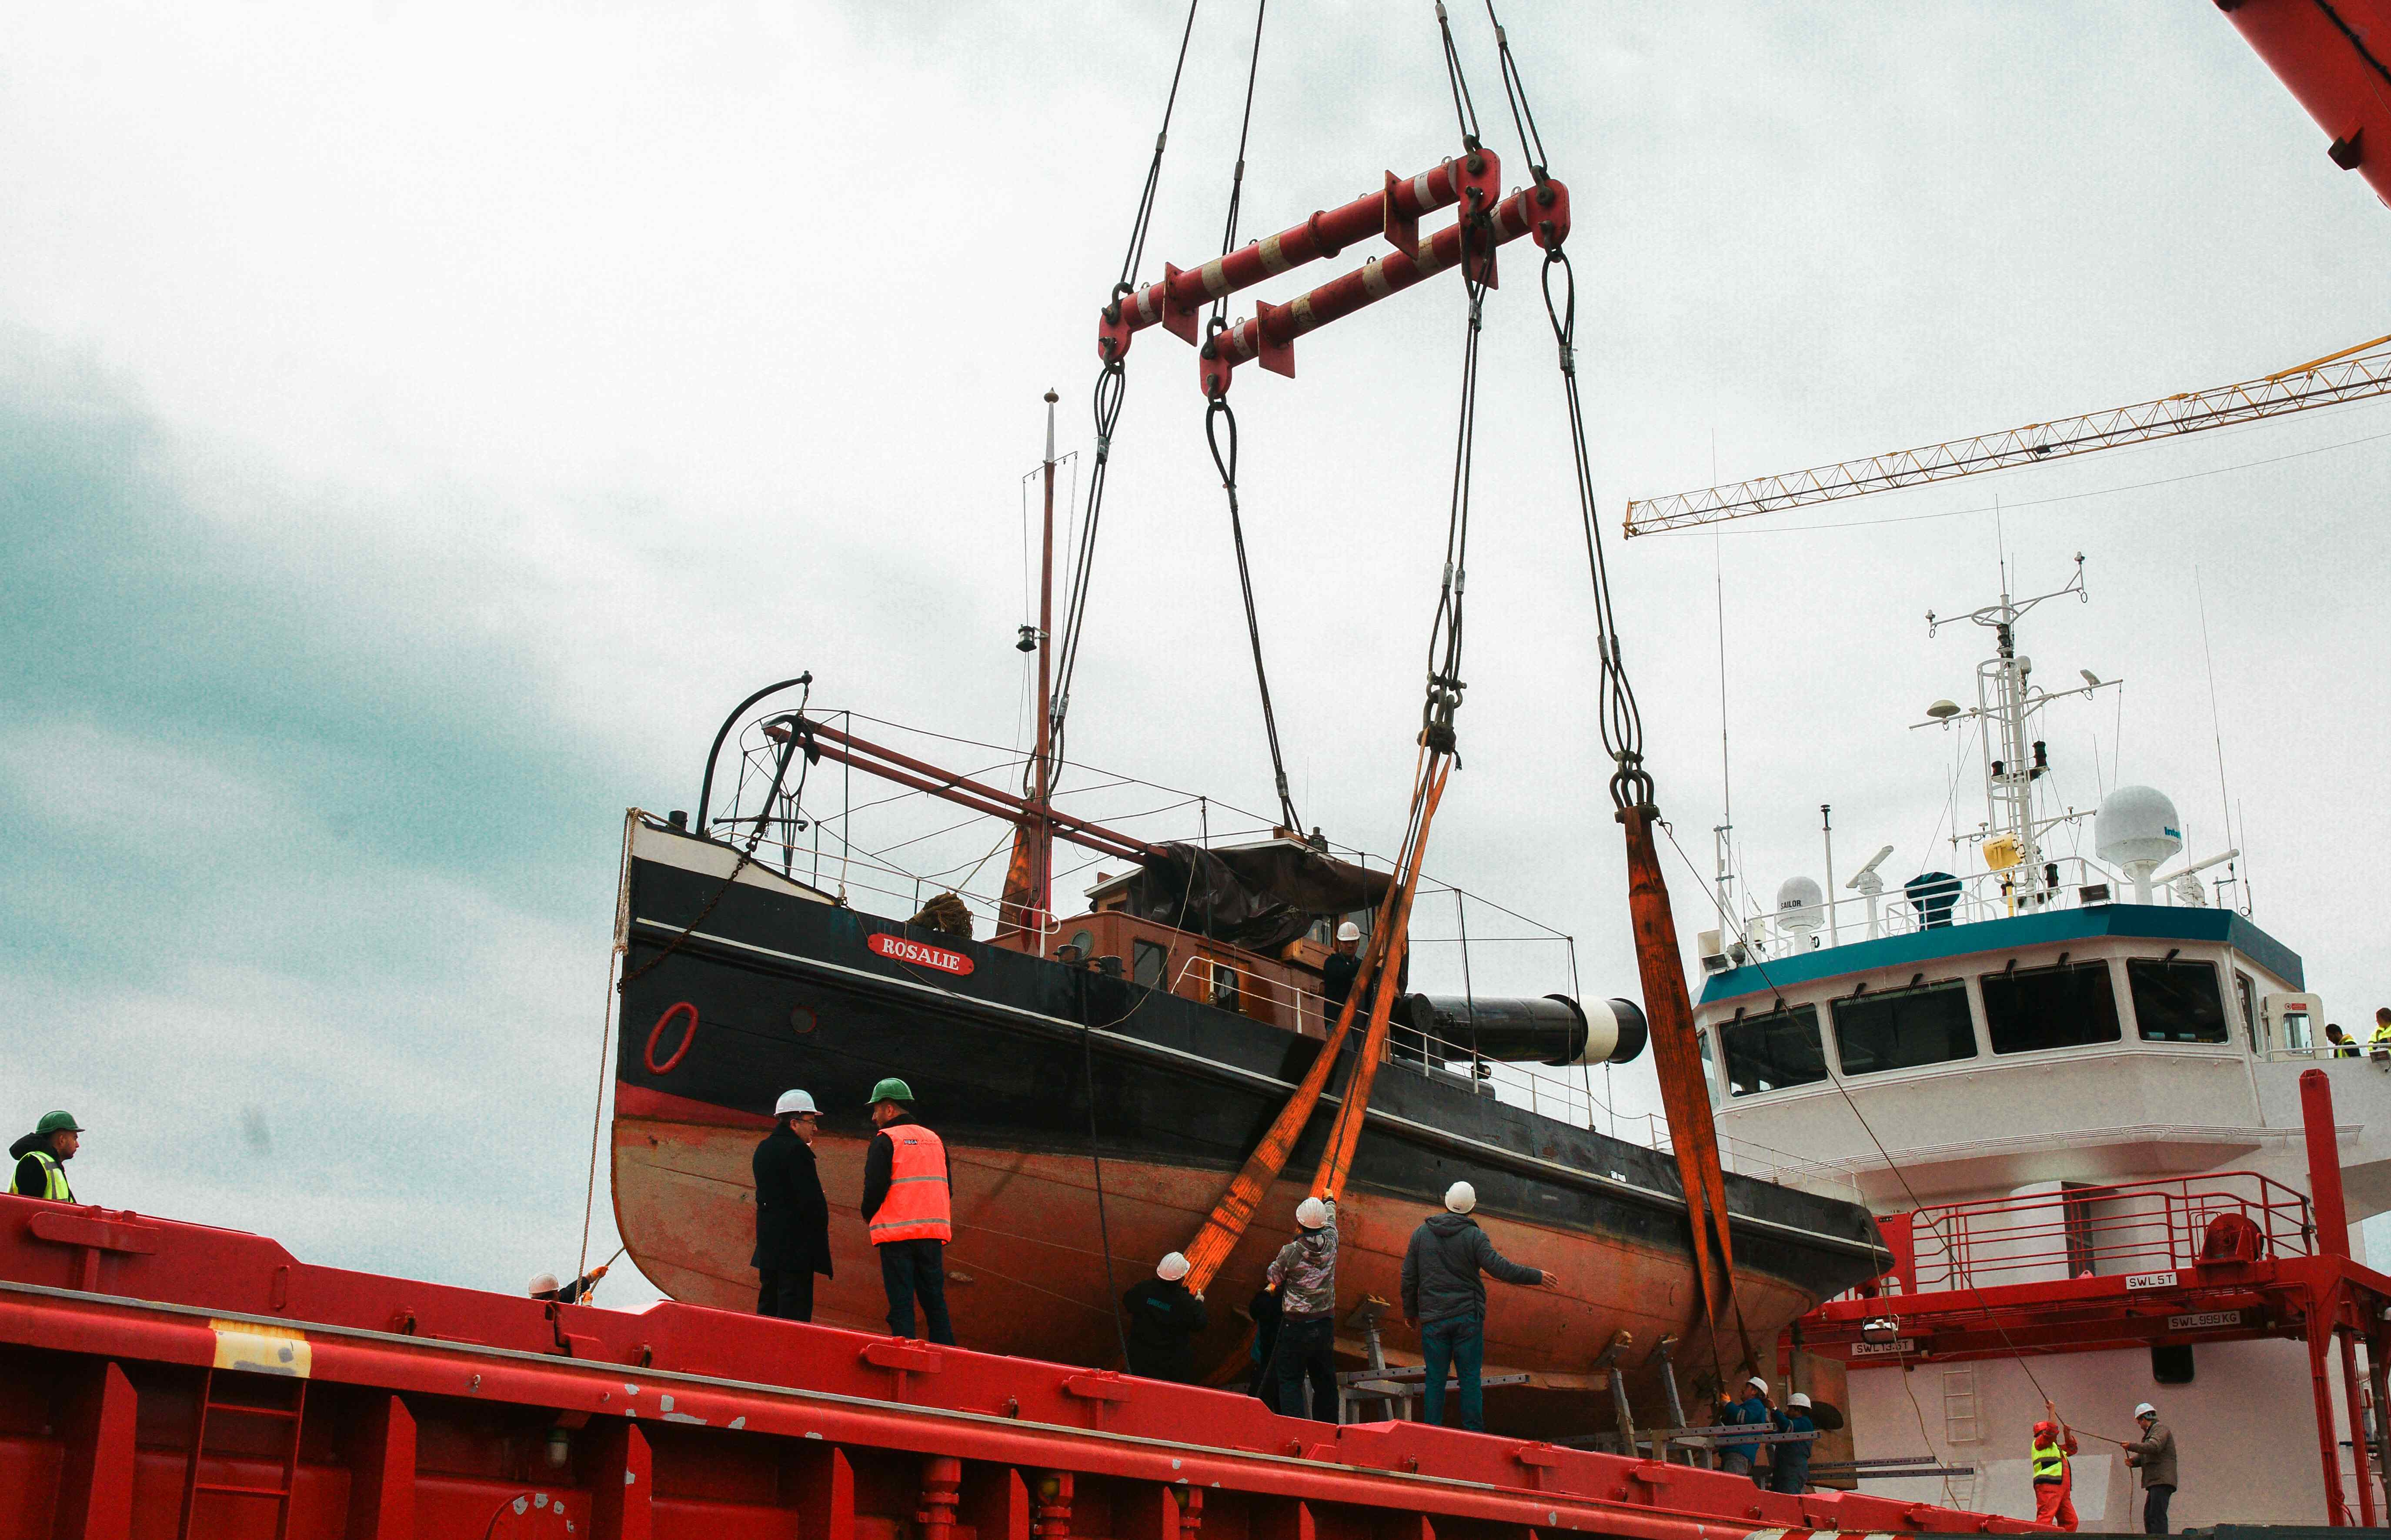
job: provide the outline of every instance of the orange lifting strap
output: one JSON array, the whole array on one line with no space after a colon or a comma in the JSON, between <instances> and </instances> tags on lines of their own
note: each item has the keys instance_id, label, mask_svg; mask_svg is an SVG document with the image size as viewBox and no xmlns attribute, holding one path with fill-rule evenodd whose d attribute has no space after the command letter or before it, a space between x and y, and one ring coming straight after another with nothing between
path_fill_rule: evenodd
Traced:
<instances>
[{"instance_id":1,"label":"orange lifting strap","mask_svg":"<svg viewBox=\"0 0 2391 1540\"><path fill-rule=\"evenodd\" d=\"M1190 1266L1185 1287L1199 1293L1208 1288L1241 1240L1265 1194L1279 1176L1309 1122L1349 1037L1358 1005L1378 979L1399 979L1428 827L1449 774L1450 757L1423 748L1415 791L1416 825L1380 904L1369 944L1335 1024L1305 1076L1184 1252ZM1378 1060L1382 1057L1397 990L1377 989L1364 1043L1312 1191L1334 1197L1350 1169Z\"/></svg>"},{"instance_id":2,"label":"orange lifting strap","mask_svg":"<svg viewBox=\"0 0 2391 1540\"><path fill-rule=\"evenodd\" d=\"M1700 1060L1689 996L1667 889L1660 869L1652 832L1658 809L1648 802L1620 810L1616 816L1625 828L1631 915L1653 1058L1685 1195L1706 1314L1714 1328L1724 1326L1734 1306L1733 1262L1726 1200L1707 1082Z\"/></svg>"}]
</instances>

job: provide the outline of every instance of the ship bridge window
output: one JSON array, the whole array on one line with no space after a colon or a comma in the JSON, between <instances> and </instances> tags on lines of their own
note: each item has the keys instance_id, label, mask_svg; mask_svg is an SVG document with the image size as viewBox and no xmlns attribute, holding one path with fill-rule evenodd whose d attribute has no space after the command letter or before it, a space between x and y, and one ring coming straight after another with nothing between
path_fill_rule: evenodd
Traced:
<instances>
[{"instance_id":1,"label":"ship bridge window","mask_svg":"<svg viewBox=\"0 0 2391 1540\"><path fill-rule=\"evenodd\" d=\"M1738 1096L1812 1083L1827 1078L1816 1006L1806 1004L1755 1016L1747 1016L1720 1024L1718 1034L1725 1059L1729 1094Z\"/></svg>"},{"instance_id":2,"label":"ship bridge window","mask_svg":"<svg viewBox=\"0 0 2391 1540\"><path fill-rule=\"evenodd\" d=\"M1980 979L1991 1044L1996 1055L2054 1049L2120 1041L2121 1028L2107 963L2094 962L1984 975Z\"/></svg>"},{"instance_id":3,"label":"ship bridge window","mask_svg":"<svg viewBox=\"0 0 2391 1540\"><path fill-rule=\"evenodd\" d=\"M1976 1045L1964 981L1955 981L1836 1000L1831 1006L1840 1065L1844 1073L1855 1075L1970 1059L1976 1055Z\"/></svg>"},{"instance_id":4,"label":"ship bridge window","mask_svg":"<svg viewBox=\"0 0 2391 1540\"><path fill-rule=\"evenodd\" d=\"M2195 1043L2224 1043L2230 1041L2217 969L2212 963L2183 960L2130 959L2126 966L2139 1037L2148 1042Z\"/></svg>"},{"instance_id":5,"label":"ship bridge window","mask_svg":"<svg viewBox=\"0 0 2391 1540\"><path fill-rule=\"evenodd\" d=\"M1132 978L1135 983L1149 988L1162 988L1167 974L1168 948L1162 944L1144 939L1132 939Z\"/></svg>"}]
</instances>

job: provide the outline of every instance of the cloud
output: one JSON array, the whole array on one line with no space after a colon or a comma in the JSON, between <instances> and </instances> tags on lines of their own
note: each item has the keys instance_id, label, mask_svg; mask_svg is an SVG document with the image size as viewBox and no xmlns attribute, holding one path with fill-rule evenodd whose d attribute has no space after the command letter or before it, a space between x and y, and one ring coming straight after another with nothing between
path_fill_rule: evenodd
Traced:
<instances>
[{"instance_id":1,"label":"cloud","mask_svg":"<svg viewBox=\"0 0 2391 1540\"><path fill-rule=\"evenodd\" d=\"M0 1012L30 1025L15 1053L12 1104L71 1106L92 1128L76 1177L87 1199L266 1231L312 1259L506 1287L538 1262L560 1266L577 1241L622 786L633 780L620 755L552 707L553 685L504 597L540 574L486 547L452 547L455 526L301 487L198 453L90 363L15 335L0 356L0 641L7 710L0 727L0 837L13 853L0 899Z\"/></svg>"}]
</instances>

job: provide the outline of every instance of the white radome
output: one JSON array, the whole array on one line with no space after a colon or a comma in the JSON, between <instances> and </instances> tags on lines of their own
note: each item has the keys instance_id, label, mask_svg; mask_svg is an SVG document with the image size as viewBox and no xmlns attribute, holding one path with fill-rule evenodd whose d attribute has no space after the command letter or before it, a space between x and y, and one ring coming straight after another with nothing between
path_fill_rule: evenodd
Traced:
<instances>
[{"instance_id":1,"label":"white radome","mask_svg":"<svg viewBox=\"0 0 2391 1540\"><path fill-rule=\"evenodd\" d=\"M2120 867L2145 862L2146 873L2182 849L2181 823L2175 807L2166 795L2148 786L2130 785L2114 788L2098 809L2094 829L2096 851L2101 860Z\"/></svg>"}]
</instances>

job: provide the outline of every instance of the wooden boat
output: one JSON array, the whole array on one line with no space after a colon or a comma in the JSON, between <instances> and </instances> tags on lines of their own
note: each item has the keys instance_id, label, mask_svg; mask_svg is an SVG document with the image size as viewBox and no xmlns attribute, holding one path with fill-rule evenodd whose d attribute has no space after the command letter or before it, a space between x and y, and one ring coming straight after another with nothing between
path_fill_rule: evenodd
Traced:
<instances>
[{"instance_id":1,"label":"wooden boat","mask_svg":"<svg viewBox=\"0 0 2391 1540\"><path fill-rule=\"evenodd\" d=\"M625 969L613 1140L613 1191L619 1231L642 1271L679 1301L753 1310L751 1155L781 1091L802 1086L824 1109L816 1152L832 1207L835 1275L820 1286L817 1320L872 1329L886 1309L859 1210L868 1090L884 1074L906 1077L951 1154L955 1215L949 1296L959 1338L973 1348L1101 1365L1118 1363L1112 1301L1194 1234L1321 1048L1316 942L1306 937L1267 954L1109 907L992 944L866 912L666 822L635 811L627 820L618 927ZM1701 1306L1674 1158L1493 1097L1468 1075L1449 1072L1431 1039L1406 1055L1399 1038L1377 1079L1340 1219L1339 1316L1373 1299L1395 1301L1407 1237L1455 1179L1476 1185L1478 1219L1505 1256L1557 1273L1561 1288L1500 1290L1488 1323L1488 1372L1526 1372L1532 1390L1586 1391L1602 1383L1595 1362L1623 1330L1638 1344L1624 1364L1648 1376L1648 1350L1672 1335L1694 1384L1745 1358L1743 1343L1698 1340ZM1743 1330L1763 1353L1811 1305L1879 1274L1890 1260L1862 1207L1731 1174L1727 1180ZM1220 1383L1244 1379L1252 1328L1241 1311L1285 1239L1338 1103L1330 1094L1210 1293L1211 1326L1197 1345L1202 1372ZM1606 1056L1634 1048L1596 1007L1586 1026L1506 1051ZM1417 1340L1390 1308L1381 1337L1389 1363L1416 1362ZM1357 1326L1340 1340L1357 1365L1364 1350Z\"/></svg>"}]
</instances>

